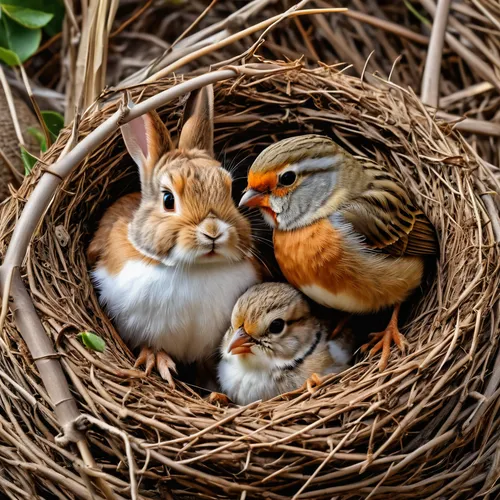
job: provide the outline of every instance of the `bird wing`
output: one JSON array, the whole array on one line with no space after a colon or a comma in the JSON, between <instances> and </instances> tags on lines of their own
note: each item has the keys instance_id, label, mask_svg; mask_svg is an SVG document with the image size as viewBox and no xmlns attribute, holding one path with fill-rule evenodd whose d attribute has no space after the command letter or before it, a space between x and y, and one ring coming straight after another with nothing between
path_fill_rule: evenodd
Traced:
<instances>
[{"instance_id":1,"label":"bird wing","mask_svg":"<svg viewBox=\"0 0 500 500\"><path fill-rule=\"evenodd\" d=\"M370 247L395 256L413 256L436 255L438 251L437 238L434 227L422 211L413 205L406 191L399 182L392 178L389 174L377 170L370 173L371 180L364 191L354 199L340 207L338 213L347 223L351 224L355 232L363 236L366 244Z\"/></svg>"}]
</instances>

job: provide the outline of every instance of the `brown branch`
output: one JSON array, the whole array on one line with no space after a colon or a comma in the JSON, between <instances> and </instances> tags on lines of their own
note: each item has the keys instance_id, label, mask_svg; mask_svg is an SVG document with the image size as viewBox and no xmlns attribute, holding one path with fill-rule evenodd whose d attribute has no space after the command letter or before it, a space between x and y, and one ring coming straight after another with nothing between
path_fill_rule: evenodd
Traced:
<instances>
[{"instance_id":1,"label":"brown branch","mask_svg":"<svg viewBox=\"0 0 500 500\"><path fill-rule=\"evenodd\" d=\"M445 39L448 44L471 68L475 69L479 76L494 85L496 89L500 91L500 81L493 70L481 59L452 35L449 33L445 33ZM436 6L432 0L420 0L422 5L431 15L435 15L436 11Z\"/></svg>"},{"instance_id":2,"label":"brown branch","mask_svg":"<svg viewBox=\"0 0 500 500\"><path fill-rule=\"evenodd\" d=\"M25 144L22 133L19 123L15 107L11 90L4 73L3 67L0 64L0 82L3 88L9 109L14 128L19 142L23 147Z\"/></svg>"},{"instance_id":3,"label":"brown branch","mask_svg":"<svg viewBox=\"0 0 500 500\"><path fill-rule=\"evenodd\" d=\"M21 184L24 178L22 174L16 169L4 152L0 147L0 158L5 164L11 173L13 177L13 181L14 187L18 188Z\"/></svg>"},{"instance_id":4,"label":"brown branch","mask_svg":"<svg viewBox=\"0 0 500 500\"><path fill-rule=\"evenodd\" d=\"M217 2L219 0L212 0L211 2L197 18L176 38L172 44L168 50L167 48L167 53L172 51L173 48L191 32L208 13L213 7Z\"/></svg>"},{"instance_id":5,"label":"brown branch","mask_svg":"<svg viewBox=\"0 0 500 500\"><path fill-rule=\"evenodd\" d=\"M114 32L109 35L109 38L113 38L119 34L132 23L151 5L152 1L153 0L147 0L147 2L134 13L133 12L132 16L119 26Z\"/></svg>"},{"instance_id":6,"label":"brown branch","mask_svg":"<svg viewBox=\"0 0 500 500\"><path fill-rule=\"evenodd\" d=\"M241 26L245 24L252 15L261 11L270 4L274 0L253 0L231 14L226 18L207 27L189 36L177 43L177 47L172 50L167 49L160 57L155 59L144 68L133 74L120 82L121 87L138 84L151 75L157 70L159 71L169 64L178 59L201 48L221 40L230 35L232 26Z\"/></svg>"},{"instance_id":7,"label":"brown branch","mask_svg":"<svg viewBox=\"0 0 500 500\"><path fill-rule=\"evenodd\" d=\"M21 64L20 69L23 81L24 84L32 105L44 134L47 148L49 148L52 144L52 140L49 131L41 113L41 111L34 97L29 80L24 69Z\"/></svg>"},{"instance_id":8,"label":"brown branch","mask_svg":"<svg viewBox=\"0 0 500 500\"><path fill-rule=\"evenodd\" d=\"M421 86L421 99L423 103L437 108L439 100L439 86L441 71L441 65L444 42L451 0L438 0L438 5L434 16L434 20L433 24Z\"/></svg>"},{"instance_id":9,"label":"brown branch","mask_svg":"<svg viewBox=\"0 0 500 500\"><path fill-rule=\"evenodd\" d=\"M469 118L462 118L462 117L441 111L436 112L437 117L449 122L452 123L454 128L463 132L494 137L500 137L500 124L489 121L478 120Z\"/></svg>"},{"instance_id":10,"label":"brown branch","mask_svg":"<svg viewBox=\"0 0 500 500\"><path fill-rule=\"evenodd\" d=\"M79 412L51 342L42 325L20 275L19 270L33 233L53 197L58 186L82 160L114 133L120 125L187 93L209 84L236 76L238 72L233 68L206 74L176 85L133 107L121 108L60 159L43 175L27 202L16 225L0 271L0 288L7 287L9 279L12 279L10 293L16 324L32 355L44 384L55 407L58 420L63 432L63 442L72 441L78 442L80 451L87 464L92 459L82 434L75 429L75 421L79 416ZM111 492L101 480L100 486L108 498L112 498Z\"/></svg>"},{"instance_id":11,"label":"brown branch","mask_svg":"<svg viewBox=\"0 0 500 500\"><path fill-rule=\"evenodd\" d=\"M365 13L353 10L349 10L344 13L345 16L381 29L412 41L422 45L427 45L429 42L429 37L413 31L401 25L369 15Z\"/></svg>"},{"instance_id":12,"label":"brown branch","mask_svg":"<svg viewBox=\"0 0 500 500\"><path fill-rule=\"evenodd\" d=\"M32 301L22 281L18 266L12 270L11 289L10 293L12 301L10 308L13 312L16 323L22 336L28 347L49 395L54 405L57 416L63 432L71 435L71 441L83 440L83 435L73 428L73 423L79 414L75 401L69 389L61 366L55 352L51 341L44 329L38 317ZM1 276L4 280L4 272Z\"/></svg>"},{"instance_id":13,"label":"brown branch","mask_svg":"<svg viewBox=\"0 0 500 500\"><path fill-rule=\"evenodd\" d=\"M291 10L279 15L274 16L268 19L234 34L219 42L198 50L193 53L183 57L177 60L162 70L159 71L147 79L144 83L151 83L159 79L167 76L200 57L218 50L258 31L265 29L274 24L286 19L304 15L332 13L342 13L348 10L345 8L330 8L326 9L315 9Z\"/></svg>"}]
</instances>

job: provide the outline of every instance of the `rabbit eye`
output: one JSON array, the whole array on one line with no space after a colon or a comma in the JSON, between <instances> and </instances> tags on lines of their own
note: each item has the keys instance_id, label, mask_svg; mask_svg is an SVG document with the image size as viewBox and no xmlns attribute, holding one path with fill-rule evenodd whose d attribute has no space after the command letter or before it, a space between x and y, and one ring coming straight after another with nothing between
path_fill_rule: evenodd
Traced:
<instances>
[{"instance_id":1,"label":"rabbit eye","mask_svg":"<svg viewBox=\"0 0 500 500\"><path fill-rule=\"evenodd\" d=\"M269 332L274 334L278 334L282 332L285 326L285 322L283 319L279 318L272 321L269 326Z\"/></svg>"},{"instance_id":2,"label":"rabbit eye","mask_svg":"<svg viewBox=\"0 0 500 500\"><path fill-rule=\"evenodd\" d=\"M175 206L175 198L172 192L168 191L164 191L163 194L163 204L166 211L170 211L174 210Z\"/></svg>"},{"instance_id":3,"label":"rabbit eye","mask_svg":"<svg viewBox=\"0 0 500 500\"><path fill-rule=\"evenodd\" d=\"M284 186L290 186L295 182L296 178L296 173L292 171L289 171L284 173L279 176L279 183Z\"/></svg>"}]
</instances>

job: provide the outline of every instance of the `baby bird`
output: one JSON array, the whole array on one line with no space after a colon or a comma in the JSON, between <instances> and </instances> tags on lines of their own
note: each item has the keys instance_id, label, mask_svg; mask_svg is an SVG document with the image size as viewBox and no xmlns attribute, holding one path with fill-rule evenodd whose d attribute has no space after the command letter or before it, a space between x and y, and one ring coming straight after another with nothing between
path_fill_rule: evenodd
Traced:
<instances>
[{"instance_id":1,"label":"baby bird","mask_svg":"<svg viewBox=\"0 0 500 500\"><path fill-rule=\"evenodd\" d=\"M257 400L266 400L281 394L295 390L307 383L317 383L318 377L333 373L337 373L347 368L353 349L348 339L343 339L341 335L334 341L328 342L329 333L327 325L314 316L306 299L301 293L287 283L267 283L253 286L239 298L233 309L230 327L224 336L221 348L222 359L218 368L218 375L221 388L236 404L245 405Z\"/></svg>"},{"instance_id":2,"label":"baby bird","mask_svg":"<svg viewBox=\"0 0 500 500\"><path fill-rule=\"evenodd\" d=\"M402 349L403 341L397 324L400 305L420 284L424 275L424 262L438 254L438 244L434 228L423 212L412 203L405 188L380 165L357 159L327 137L316 135L307 135L285 139L270 146L261 153L250 168L247 189L240 202L240 206L259 207L265 219L274 229L273 238L276 258L283 273L289 282L319 304L351 313L371 313L392 306L395 310L385 331L372 334L372 341L364 347L374 344L370 354L383 350L379 366L381 372L387 365L392 340Z\"/></svg>"}]
</instances>

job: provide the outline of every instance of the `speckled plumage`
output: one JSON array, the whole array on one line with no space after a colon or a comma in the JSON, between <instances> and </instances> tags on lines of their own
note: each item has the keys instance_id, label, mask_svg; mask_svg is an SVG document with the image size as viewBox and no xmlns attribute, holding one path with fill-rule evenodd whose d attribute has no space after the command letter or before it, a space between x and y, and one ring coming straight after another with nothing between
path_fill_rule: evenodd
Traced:
<instances>
[{"instance_id":1,"label":"speckled plumage","mask_svg":"<svg viewBox=\"0 0 500 500\"><path fill-rule=\"evenodd\" d=\"M260 207L266 220L274 227L274 242L276 258L285 277L295 286L319 304L353 313L368 313L401 303L420 285L424 274L424 260L437 256L438 246L435 230L423 212L414 205L404 186L389 174L385 167L366 160L358 160L326 136L306 135L286 139L270 146L259 155L249 170L247 192L241 200L244 205ZM293 182L283 182L285 173Z\"/></svg>"},{"instance_id":2,"label":"speckled plumage","mask_svg":"<svg viewBox=\"0 0 500 500\"><path fill-rule=\"evenodd\" d=\"M233 401L239 404L246 404L259 399L266 399L300 388L314 373L320 376L339 372L346 368L352 355L353 346L349 337L342 336L330 342L328 326L312 314L305 296L288 284L280 283L266 283L252 287L240 297L233 310L230 327L224 337L221 348L221 360L218 370L219 380L222 388ZM230 348L239 332L244 331L251 346L245 354L235 354ZM286 323L282 333L271 333L270 328L271 322L281 318Z\"/></svg>"}]
</instances>

